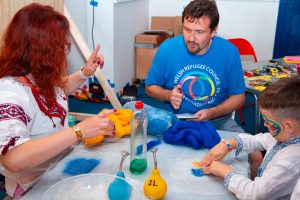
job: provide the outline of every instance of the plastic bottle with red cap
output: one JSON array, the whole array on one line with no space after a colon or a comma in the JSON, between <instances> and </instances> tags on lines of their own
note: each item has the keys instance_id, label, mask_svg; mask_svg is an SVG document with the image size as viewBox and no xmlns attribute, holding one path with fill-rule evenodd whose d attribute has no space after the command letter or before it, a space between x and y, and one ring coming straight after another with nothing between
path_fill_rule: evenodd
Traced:
<instances>
[{"instance_id":1,"label":"plastic bottle with red cap","mask_svg":"<svg viewBox=\"0 0 300 200\"><path fill-rule=\"evenodd\" d=\"M144 105L142 101L136 101L135 106L135 110L131 121L130 148L130 172L134 174L140 174L144 172L147 168L147 134L148 116L144 109Z\"/></svg>"}]
</instances>

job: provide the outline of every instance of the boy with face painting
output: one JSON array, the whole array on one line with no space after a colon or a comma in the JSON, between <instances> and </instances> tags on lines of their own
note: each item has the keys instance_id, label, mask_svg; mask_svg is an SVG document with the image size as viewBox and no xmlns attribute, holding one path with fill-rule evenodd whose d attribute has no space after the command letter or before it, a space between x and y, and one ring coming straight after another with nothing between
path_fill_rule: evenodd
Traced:
<instances>
[{"instance_id":1,"label":"boy with face painting","mask_svg":"<svg viewBox=\"0 0 300 200\"><path fill-rule=\"evenodd\" d=\"M260 110L265 121L264 124L270 132L256 135L240 134L237 139L223 140L218 144L202 159L201 163L204 173L211 174L224 178L224 185L240 199L290 199L291 194L296 183L300 175L300 107L300 76L293 77L282 79L268 87L260 96L259 101ZM231 149L236 149L236 157L242 151L249 153L256 151L261 151L266 150L267 152L262 163L259 168L257 176L253 181L237 173L228 165L218 161L225 157Z\"/></svg>"}]
</instances>

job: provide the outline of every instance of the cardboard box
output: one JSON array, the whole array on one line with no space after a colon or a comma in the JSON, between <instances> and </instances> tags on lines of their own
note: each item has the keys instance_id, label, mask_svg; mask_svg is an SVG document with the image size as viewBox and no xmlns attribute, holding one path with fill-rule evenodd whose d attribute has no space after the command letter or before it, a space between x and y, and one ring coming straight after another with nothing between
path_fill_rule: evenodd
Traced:
<instances>
[{"instance_id":1,"label":"cardboard box","mask_svg":"<svg viewBox=\"0 0 300 200\"><path fill-rule=\"evenodd\" d=\"M139 79L145 79L147 75L149 69L152 63L152 61L155 55L158 48L158 47L154 48L137 48L135 49L136 53L136 78Z\"/></svg>"},{"instance_id":2,"label":"cardboard box","mask_svg":"<svg viewBox=\"0 0 300 200\"><path fill-rule=\"evenodd\" d=\"M168 34L139 34L135 36L135 43L142 44L160 44L171 36L167 35Z\"/></svg>"},{"instance_id":3,"label":"cardboard box","mask_svg":"<svg viewBox=\"0 0 300 200\"><path fill-rule=\"evenodd\" d=\"M180 16L167 17L153 16L151 19L151 30L164 30L170 34L171 35L175 35L175 36L183 34L182 33L183 28L182 21L182 17Z\"/></svg>"},{"instance_id":4,"label":"cardboard box","mask_svg":"<svg viewBox=\"0 0 300 200\"><path fill-rule=\"evenodd\" d=\"M135 46L136 72L136 79L145 79L147 75L149 69L152 63L152 61L155 55L159 45L167 39L173 36L182 35L182 29L181 16L176 16L174 17L152 17L151 26L151 30L146 31L142 34L136 35L135 40Z\"/></svg>"}]
</instances>

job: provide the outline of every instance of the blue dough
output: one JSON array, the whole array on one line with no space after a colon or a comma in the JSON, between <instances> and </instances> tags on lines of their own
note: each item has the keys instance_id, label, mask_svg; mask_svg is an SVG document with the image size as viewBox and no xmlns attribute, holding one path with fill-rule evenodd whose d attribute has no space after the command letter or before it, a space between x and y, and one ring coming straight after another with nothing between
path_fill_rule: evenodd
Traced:
<instances>
[{"instance_id":1,"label":"blue dough","mask_svg":"<svg viewBox=\"0 0 300 200\"><path fill-rule=\"evenodd\" d=\"M90 172L96 167L99 165L100 161L101 160L93 159L81 158L78 158L71 160L67 163L66 164L65 169L64 167L63 173L69 175L73 176L77 175L86 174Z\"/></svg>"},{"instance_id":2,"label":"blue dough","mask_svg":"<svg viewBox=\"0 0 300 200\"><path fill-rule=\"evenodd\" d=\"M144 108L145 110L148 114L148 123L147 134L152 135L159 136L157 135L162 135L179 120L174 113L161 109L150 106L151 105L144 104ZM132 102L127 102L123 107L127 109L135 110L135 101L130 101Z\"/></svg>"},{"instance_id":3,"label":"blue dough","mask_svg":"<svg viewBox=\"0 0 300 200\"><path fill-rule=\"evenodd\" d=\"M162 143L161 142L160 140L152 140L148 142L147 145L147 151L151 150L152 148ZM140 155L142 153L143 149L143 145L139 145L137 148L136 153L136 155Z\"/></svg>"},{"instance_id":4,"label":"blue dough","mask_svg":"<svg viewBox=\"0 0 300 200\"><path fill-rule=\"evenodd\" d=\"M201 177L206 175L205 174L202 169L191 169L192 174L197 177Z\"/></svg>"}]
</instances>

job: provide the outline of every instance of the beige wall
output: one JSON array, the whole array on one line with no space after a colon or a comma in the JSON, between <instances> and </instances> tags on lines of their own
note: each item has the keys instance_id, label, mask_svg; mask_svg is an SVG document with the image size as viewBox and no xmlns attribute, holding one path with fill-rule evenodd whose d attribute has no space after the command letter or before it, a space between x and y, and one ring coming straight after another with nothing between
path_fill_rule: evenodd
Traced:
<instances>
[{"instance_id":1,"label":"beige wall","mask_svg":"<svg viewBox=\"0 0 300 200\"><path fill-rule=\"evenodd\" d=\"M63 11L63 5L64 1L62 0L0 0L0 38L3 33L4 30L11 19L16 12L21 8L26 5L34 2L36 3L47 4L52 6L57 10L61 12Z\"/></svg>"}]
</instances>

